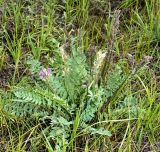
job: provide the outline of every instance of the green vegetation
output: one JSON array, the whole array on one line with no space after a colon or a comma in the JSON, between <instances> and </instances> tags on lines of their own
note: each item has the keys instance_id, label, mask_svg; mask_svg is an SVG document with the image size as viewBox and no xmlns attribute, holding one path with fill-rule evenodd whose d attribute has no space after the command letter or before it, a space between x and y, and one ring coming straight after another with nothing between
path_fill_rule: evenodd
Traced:
<instances>
[{"instance_id":1,"label":"green vegetation","mask_svg":"<svg viewBox=\"0 0 160 152\"><path fill-rule=\"evenodd\" d=\"M108 0L9 0L0 1L0 97L0 152L91 152L111 152L154 151L156 152L160 150L160 14L160 0L113 0L109 2Z\"/></svg>"}]
</instances>

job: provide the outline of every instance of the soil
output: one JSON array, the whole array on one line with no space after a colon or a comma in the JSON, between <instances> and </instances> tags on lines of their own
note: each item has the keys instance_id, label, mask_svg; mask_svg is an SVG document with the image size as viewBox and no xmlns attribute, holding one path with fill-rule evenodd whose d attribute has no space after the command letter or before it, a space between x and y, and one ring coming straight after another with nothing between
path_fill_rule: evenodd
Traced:
<instances>
[{"instance_id":1,"label":"soil","mask_svg":"<svg viewBox=\"0 0 160 152\"><path fill-rule=\"evenodd\" d=\"M3 87L7 87L8 84L7 83L12 77L13 69L14 68L12 68L8 66L9 67L5 67L5 68L0 70L0 88Z\"/></svg>"}]
</instances>

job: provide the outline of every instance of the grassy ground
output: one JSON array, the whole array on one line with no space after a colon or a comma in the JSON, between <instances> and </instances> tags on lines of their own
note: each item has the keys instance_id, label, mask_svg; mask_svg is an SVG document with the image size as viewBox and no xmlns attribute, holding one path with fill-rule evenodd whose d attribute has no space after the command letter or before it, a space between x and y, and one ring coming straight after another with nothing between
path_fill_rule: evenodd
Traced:
<instances>
[{"instance_id":1,"label":"grassy ground","mask_svg":"<svg viewBox=\"0 0 160 152\"><path fill-rule=\"evenodd\" d=\"M138 151L136 152L160 151L160 14L160 0L64 0L5 0L0 2L0 35L1 39L0 44L0 151L5 152L28 152L51 151L63 152L67 151L84 152L101 152L112 151L125 152ZM44 73L41 80L39 74L40 71ZM52 72L47 71L50 67Z\"/></svg>"}]
</instances>

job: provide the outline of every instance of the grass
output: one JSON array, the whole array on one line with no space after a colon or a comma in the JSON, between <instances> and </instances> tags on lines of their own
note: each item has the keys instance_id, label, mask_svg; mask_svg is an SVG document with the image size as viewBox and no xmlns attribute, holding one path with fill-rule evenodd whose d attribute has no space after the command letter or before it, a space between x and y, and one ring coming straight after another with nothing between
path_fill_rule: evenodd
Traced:
<instances>
[{"instance_id":1,"label":"grass","mask_svg":"<svg viewBox=\"0 0 160 152\"><path fill-rule=\"evenodd\" d=\"M0 38L1 36L0 46L0 151L12 152L43 151L47 151L51 152L56 151L77 151L94 152L116 151L120 152L143 151L160 151L160 145L160 84L160 20L159 16L160 10L160 0L115 0L111 1L97 0L68 0L64 1L52 0L35 0L13 1L8 1L0 2ZM24 103L30 99L16 97L21 95L14 93L17 88L21 90L28 89L46 99L47 98L47 105L40 103L40 99L36 100L36 106L33 108L21 105L20 101ZM58 82L53 83L46 81L40 81L37 73L43 68L51 67L54 78L59 78ZM92 119L82 124L82 117L88 118L90 113L87 109L90 105L95 111ZM113 89L110 96L106 91L110 89ZM115 10L121 10L118 18ZM22 115L26 109L31 113ZM65 89L60 87L64 80ZM76 54L77 47L81 51ZM17 105L17 112L13 110ZM14 101L18 102L12 107ZM64 136L59 136L61 132ZM53 101L53 107L50 106ZM31 96L27 93L28 98ZM57 131L55 128L56 123Z\"/></svg>"}]
</instances>

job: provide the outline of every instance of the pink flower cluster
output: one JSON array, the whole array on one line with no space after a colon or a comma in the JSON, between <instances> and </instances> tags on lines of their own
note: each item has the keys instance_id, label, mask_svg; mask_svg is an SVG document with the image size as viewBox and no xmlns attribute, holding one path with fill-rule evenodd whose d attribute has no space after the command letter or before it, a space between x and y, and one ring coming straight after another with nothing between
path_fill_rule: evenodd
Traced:
<instances>
[{"instance_id":1,"label":"pink flower cluster","mask_svg":"<svg viewBox=\"0 0 160 152\"><path fill-rule=\"evenodd\" d=\"M41 69L41 70L39 74L40 78L43 80L49 79L51 77L52 73L52 72L51 68L46 68L48 69L45 68Z\"/></svg>"}]
</instances>

